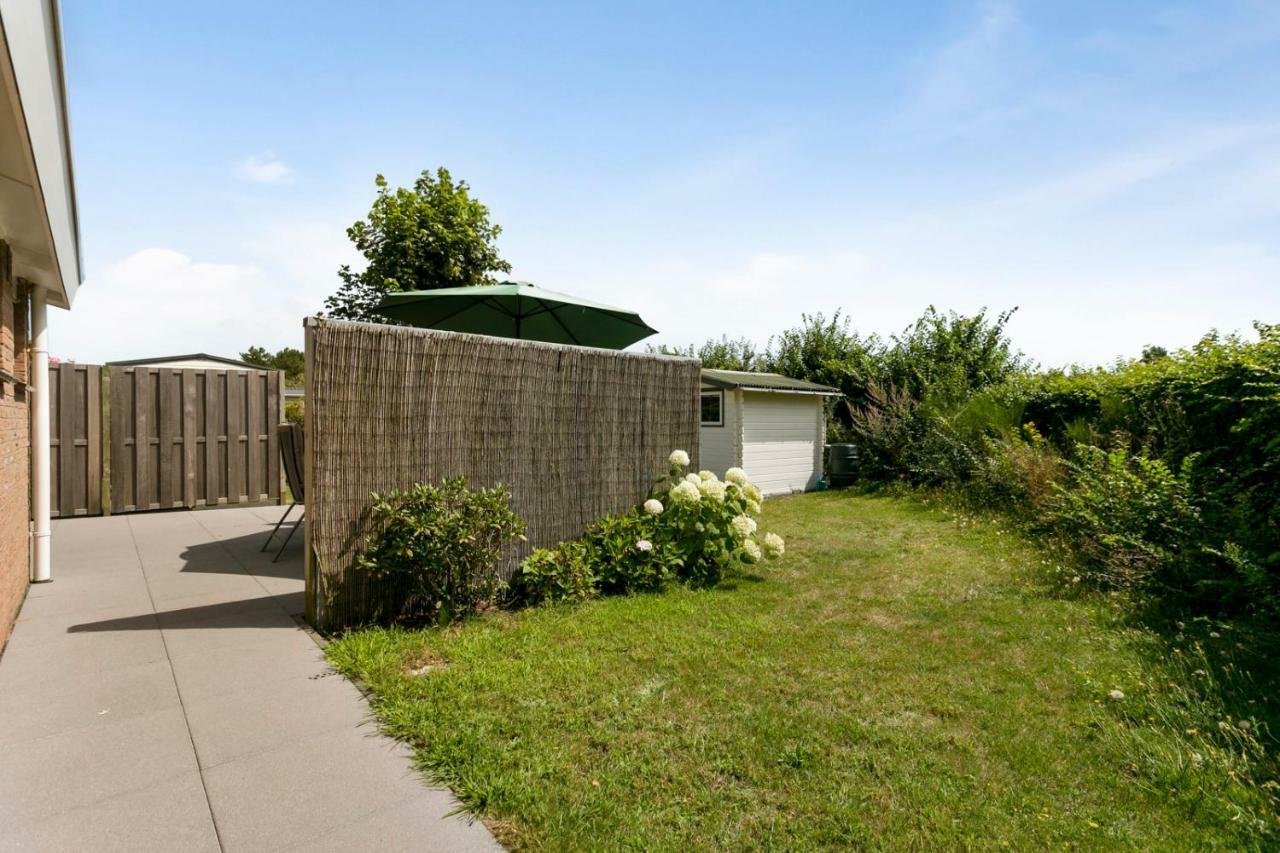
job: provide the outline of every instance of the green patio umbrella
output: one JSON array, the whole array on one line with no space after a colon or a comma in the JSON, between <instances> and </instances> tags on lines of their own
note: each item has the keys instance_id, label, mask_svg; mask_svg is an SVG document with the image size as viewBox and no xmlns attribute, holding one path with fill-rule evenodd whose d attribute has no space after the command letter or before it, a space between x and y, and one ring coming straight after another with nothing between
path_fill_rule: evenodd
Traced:
<instances>
[{"instance_id":1,"label":"green patio umbrella","mask_svg":"<svg viewBox=\"0 0 1280 853\"><path fill-rule=\"evenodd\" d=\"M655 333L636 313L542 289L525 282L504 282L492 285L394 293L385 297L376 310L380 314L394 320L418 327L512 338L613 349L622 349Z\"/></svg>"}]
</instances>

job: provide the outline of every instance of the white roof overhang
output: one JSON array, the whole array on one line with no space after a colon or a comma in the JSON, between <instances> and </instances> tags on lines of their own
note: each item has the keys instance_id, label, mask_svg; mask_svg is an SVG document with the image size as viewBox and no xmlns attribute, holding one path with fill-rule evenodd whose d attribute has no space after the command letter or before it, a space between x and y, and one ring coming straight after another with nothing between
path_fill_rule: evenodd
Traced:
<instances>
[{"instance_id":1,"label":"white roof overhang","mask_svg":"<svg viewBox=\"0 0 1280 853\"><path fill-rule=\"evenodd\" d=\"M48 304L70 308L81 281L81 257L57 0L0 0L0 236L13 251L14 274L48 290Z\"/></svg>"}]
</instances>

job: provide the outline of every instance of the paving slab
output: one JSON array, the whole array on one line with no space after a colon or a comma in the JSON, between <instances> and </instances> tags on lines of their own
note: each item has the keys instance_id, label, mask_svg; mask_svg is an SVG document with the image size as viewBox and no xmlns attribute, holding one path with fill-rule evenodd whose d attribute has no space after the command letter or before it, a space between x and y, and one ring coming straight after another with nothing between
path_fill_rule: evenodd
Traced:
<instances>
[{"instance_id":1,"label":"paving slab","mask_svg":"<svg viewBox=\"0 0 1280 853\"><path fill-rule=\"evenodd\" d=\"M260 687L300 678L325 675L327 669L321 652L305 633L280 631L253 645L239 644L176 656L170 658L179 690L185 701L192 701L251 687Z\"/></svg>"},{"instance_id":2,"label":"paving slab","mask_svg":"<svg viewBox=\"0 0 1280 853\"><path fill-rule=\"evenodd\" d=\"M278 563L261 550L283 507L256 507L57 520L53 529L53 583L32 587L0 662L0 851L12 850L182 851L269 850L500 850L485 827L458 814L459 804L449 792L430 786L414 771L407 748L375 733L363 695L327 665L315 638L299 624L303 588L300 533Z\"/></svg>"},{"instance_id":3,"label":"paving slab","mask_svg":"<svg viewBox=\"0 0 1280 853\"><path fill-rule=\"evenodd\" d=\"M358 691L341 675L321 677L311 675L280 682L222 693L186 703L187 718L202 768L207 768L336 729L356 731L369 718Z\"/></svg>"},{"instance_id":4,"label":"paving slab","mask_svg":"<svg viewBox=\"0 0 1280 853\"><path fill-rule=\"evenodd\" d=\"M0 685L0 718L6 722L0 729L0 747L88 726L109 726L142 714L179 707L180 702L168 661L162 658L148 663L91 673L75 679L52 679L26 684L16 690Z\"/></svg>"},{"instance_id":5,"label":"paving slab","mask_svg":"<svg viewBox=\"0 0 1280 853\"><path fill-rule=\"evenodd\" d=\"M93 851L99 853L217 853L220 849L214 825L211 819L200 773L194 771L83 807L65 810L41 820L23 822L7 827L0 835L0 851Z\"/></svg>"},{"instance_id":6,"label":"paving slab","mask_svg":"<svg viewBox=\"0 0 1280 853\"><path fill-rule=\"evenodd\" d=\"M39 684L50 681L77 681L89 676L166 658L166 648L159 630L131 631L97 634L70 634L65 638L35 644L23 643L6 650L4 667L0 674L0 690L19 690L27 683Z\"/></svg>"},{"instance_id":7,"label":"paving slab","mask_svg":"<svg viewBox=\"0 0 1280 853\"><path fill-rule=\"evenodd\" d=\"M135 716L122 722L71 729L56 734L7 746L0 776L0 827L92 804L118 794L149 786L157 781L198 770L182 708L174 707Z\"/></svg>"},{"instance_id":8,"label":"paving slab","mask_svg":"<svg viewBox=\"0 0 1280 853\"><path fill-rule=\"evenodd\" d=\"M267 851L290 845L300 838L318 838L384 808L422 797L424 785L411 768L408 750L397 742L381 737L371 730L343 728L219 765L204 774L210 802L220 821L221 840L227 851ZM431 802L418 801L428 813L442 820L457 806L454 799L442 791ZM345 777L346 785L319 787L305 782L316 775ZM229 819L226 825L220 819L225 814Z\"/></svg>"},{"instance_id":9,"label":"paving slab","mask_svg":"<svg viewBox=\"0 0 1280 853\"><path fill-rule=\"evenodd\" d=\"M428 836L435 838L442 848L459 853L492 853L503 849L491 836L476 833L473 825L464 815L442 816L431 792L425 792L403 802L382 808L370 814L336 827L330 827L286 849L311 853L343 853L354 850L374 850L380 853L415 853L422 850L421 839Z\"/></svg>"}]
</instances>

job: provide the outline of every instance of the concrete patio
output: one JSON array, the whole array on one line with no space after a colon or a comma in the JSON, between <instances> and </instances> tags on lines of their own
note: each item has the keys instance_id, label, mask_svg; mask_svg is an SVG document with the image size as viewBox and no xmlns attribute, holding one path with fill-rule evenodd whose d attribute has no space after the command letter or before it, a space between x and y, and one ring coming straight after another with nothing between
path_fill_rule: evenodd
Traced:
<instances>
[{"instance_id":1,"label":"concrete patio","mask_svg":"<svg viewBox=\"0 0 1280 853\"><path fill-rule=\"evenodd\" d=\"M459 807L450 793L425 785L411 767L408 750L363 724L370 714L361 693L327 666L315 639L299 625L302 602L301 533L278 564L259 550L282 509L262 507L72 519L54 523L54 583L32 586L0 665L0 850L240 851L307 850L491 850L499 848L483 825L449 814Z\"/></svg>"}]
</instances>

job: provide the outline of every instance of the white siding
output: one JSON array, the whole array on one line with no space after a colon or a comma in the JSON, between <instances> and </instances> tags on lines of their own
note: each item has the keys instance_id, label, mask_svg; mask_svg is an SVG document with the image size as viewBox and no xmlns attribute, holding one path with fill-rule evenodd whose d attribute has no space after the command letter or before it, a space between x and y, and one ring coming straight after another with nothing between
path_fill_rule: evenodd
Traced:
<instances>
[{"instance_id":1,"label":"white siding","mask_svg":"<svg viewBox=\"0 0 1280 853\"><path fill-rule=\"evenodd\" d=\"M242 370L269 369L263 368L241 367L210 359L184 359L182 360L174 360L158 361L154 363L136 366L157 367L179 369L212 370Z\"/></svg>"},{"instance_id":2,"label":"white siding","mask_svg":"<svg viewBox=\"0 0 1280 853\"><path fill-rule=\"evenodd\" d=\"M740 401L741 393L731 389L723 391L724 399L723 406L724 426L703 426L700 430L700 467L713 471L722 478L727 469L741 464L740 456L741 436Z\"/></svg>"},{"instance_id":3,"label":"white siding","mask_svg":"<svg viewBox=\"0 0 1280 853\"><path fill-rule=\"evenodd\" d=\"M821 475L822 431L822 398L818 396L780 393L744 392L742 396L742 431L743 453L742 465L751 479L768 495L783 494L804 491L813 487Z\"/></svg>"}]
</instances>

